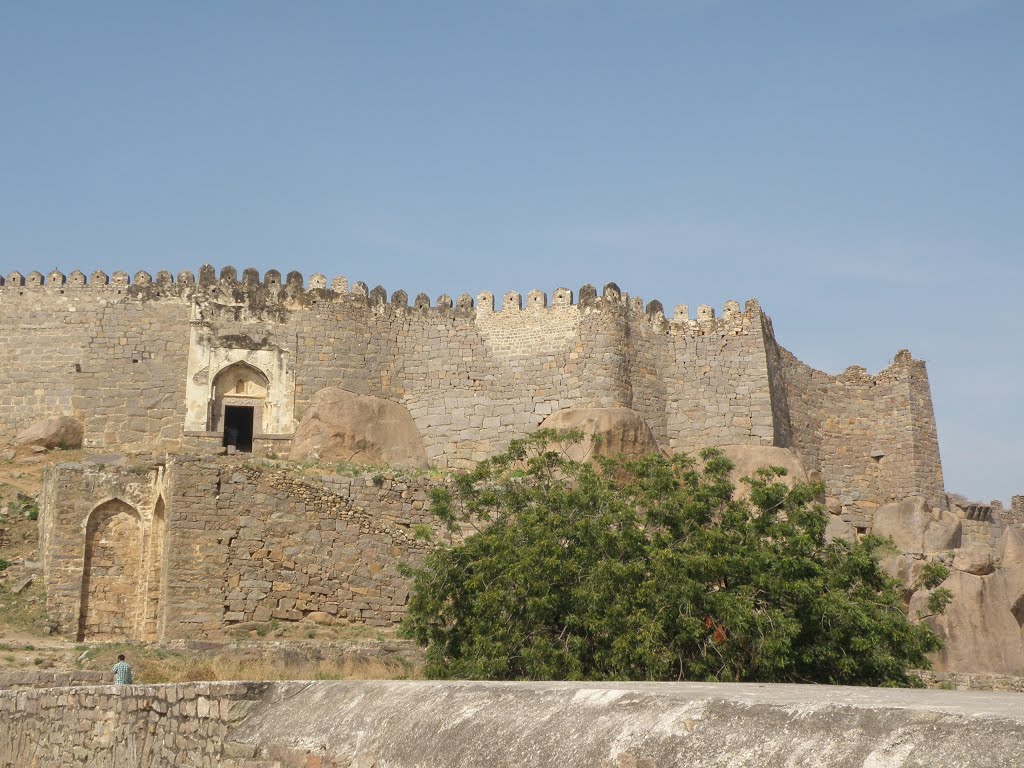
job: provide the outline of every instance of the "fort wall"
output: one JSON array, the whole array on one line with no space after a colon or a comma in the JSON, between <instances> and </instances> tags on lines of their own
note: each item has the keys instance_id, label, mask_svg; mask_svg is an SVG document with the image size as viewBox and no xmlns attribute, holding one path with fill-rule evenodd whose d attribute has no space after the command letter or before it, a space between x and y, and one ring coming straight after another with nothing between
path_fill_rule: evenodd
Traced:
<instances>
[{"instance_id":1,"label":"fort wall","mask_svg":"<svg viewBox=\"0 0 1024 768\"><path fill-rule=\"evenodd\" d=\"M706 446L772 445L794 449L808 470L819 470L851 522L867 525L874 505L916 494L945 506L935 426L925 366L902 351L891 367L874 376L855 366L835 377L805 366L776 342L771 324L756 301L727 303L719 317L711 307L677 307L669 319L659 301L644 302L609 283L600 293L591 286L527 294L505 293L498 308L493 295L428 298L393 292L314 274L306 284L299 273L215 271L206 265L196 279L190 274L85 275L8 275L0 293L0 437L9 437L44 416L68 413L84 421L86 447L131 452L219 452L224 441L224 404L252 405L258 414L253 443L255 453L287 455L292 433L317 391L329 386L392 400L408 409L422 437L428 461L438 468L464 468L503 449L511 439L531 431L553 412L568 408L623 406L639 411L665 451L693 451ZM258 392L224 390L224 375L243 365Z\"/></svg>"},{"instance_id":2,"label":"fort wall","mask_svg":"<svg viewBox=\"0 0 1024 768\"><path fill-rule=\"evenodd\" d=\"M925 363L913 359L906 350L900 351L891 366L873 376L857 365L834 377L803 364L776 342L769 323L765 328L778 428L777 438L788 442L806 467L819 470L829 490L837 496L843 507L843 517L858 527L870 528L874 509L879 505L917 495L923 497L932 505L945 509L946 503L936 429Z\"/></svg>"}]
</instances>

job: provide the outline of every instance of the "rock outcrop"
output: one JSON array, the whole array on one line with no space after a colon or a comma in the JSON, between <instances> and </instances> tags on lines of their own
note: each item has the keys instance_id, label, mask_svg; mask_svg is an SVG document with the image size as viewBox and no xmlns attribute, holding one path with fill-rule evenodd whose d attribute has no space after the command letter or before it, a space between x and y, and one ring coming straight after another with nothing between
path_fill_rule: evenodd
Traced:
<instances>
[{"instance_id":1,"label":"rock outcrop","mask_svg":"<svg viewBox=\"0 0 1024 768\"><path fill-rule=\"evenodd\" d=\"M566 408L549 415L539 427L546 428L583 431L585 438L579 443L566 446L566 451L570 458L577 461L591 460L598 457L622 454L629 456L640 456L661 452L651 428L639 413L632 409L624 407Z\"/></svg>"},{"instance_id":2,"label":"rock outcrop","mask_svg":"<svg viewBox=\"0 0 1024 768\"><path fill-rule=\"evenodd\" d=\"M899 502L884 505L875 511L872 531L874 535L891 538L898 552L881 561L881 567L901 584L911 620L924 620L943 641L945 647L931 657L935 670L1024 676L1024 636L1020 627L1024 621L1024 535L1013 527L1007 527L997 547L979 545L963 535L964 524L954 512L929 507L923 498L911 497ZM928 563L940 563L950 568L950 575L940 586L951 593L951 599L942 614L933 614L928 605L931 591L922 587L921 578Z\"/></svg>"},{"instance_id":3,"label":"rock outcrop","mask_svg":"<svg viewBox=\"0 0 1024 768\"><path fill-rule=\"evenodd\" d=\"M17 435L15 441L18 445L27 447L38 446L46 449L63 448L67 449L81 448L84 435L84 428L82 422L70 416L55 416L35 423Z\"/></svg>"},{"instance_id":4,"label":"rock outcrop","mask_svg":"<svg viewBox=\"0 0 1024 768\"><path fill-rule=\"evenodd\" d=\"M923 498L911 497L902 501L884 505L875 510L872 532L876 536L892 538L898 550L903 553L934 553L960 547L961 525L956 515L946 510L930 509Z\"/></svg>"},{"instance_id":5,"label":"rock outcrop","mask_svg":"<svg viewBox=\"0 0 1024 768\"><path fill-rule=\"evenodd\" d=\"M780 481L791 487L794 482L804 482L808 480L807 472L794 452L787 448L757 445L727 445L718 447L735 465L731 477L740 495L745 495L748 486L740 481L744 477L753 477L758 469L769 466L780 467L787 471Z\"/></svg>"},{"instance_id":6,"label":"rock outcrop","mask_svg":"<svg viewBox=\"0 0 1024 768\"><path fill-rule=\"evenodd\" d=\"M925 590L916 591L910 601L910 618L923 617L944 642L944 648L931 657L936 671L967 671L981 673L1020 675L1024 669L1024 645L1020 626L1012 611L1015 600L1015 574L999 572L981 576L955 569L941 586L952 593L952 598L943 614L931 616L927 606L929 592Z\"/></svg>"},{"instance_id":7,"label":"rock outcrop","mask_svg":"<svg viewBox=\"0 0 1024 768\"><path fill-rule=\"evenodd\" d=\"M296 429L290 456L292 460L318 459L324 461L343 461L361 464L393 466L415 468L427 468L428 464L422 438L410 414L402 405L377 397L356 394L336 387L328 387L315 393L310 407Z\"/></svg>"}]
</instances>

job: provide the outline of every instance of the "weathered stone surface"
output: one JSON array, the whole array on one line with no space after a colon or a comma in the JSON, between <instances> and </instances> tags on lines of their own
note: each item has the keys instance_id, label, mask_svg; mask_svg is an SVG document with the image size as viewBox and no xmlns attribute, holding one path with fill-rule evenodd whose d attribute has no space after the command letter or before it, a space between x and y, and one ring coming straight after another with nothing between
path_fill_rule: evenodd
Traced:
<instances>
[{"instance_id":1,"label":"weathered stone surface","mask_svg":"<svg viewBox=\"0 0 1024 768\"><path fill-rule=\"evenodd\" d=\"M647 768L761 766L857 768L872 766L951 768L1018 765L1024 727L1024 699L1013 693L876 689L821 686L667 683L525 683L316 681L288 683L210 683L0 692L0 764L46 768L97 763L114 768L164 764L230 768L313 767L388 768L528 766L537 767Z\"/></svg>"},{"instance_id":2,"label":"weathered stone surface","mask_svg":"<svg viewBox=\"0 0 1024 768\"><path fill-rule=\"evenodd\" d=\"M961 525L954 513L930 508L922 497L911 497L902 501L885 505L875 510L872 533L881 537L891 537L900 553L931 553L943 551L959 546Z\"/></svg>"},{"instance_id":3,"label":"weathered stone surface","mask_svg":"<svg viewBox=\"0 0 1024 768\"><path fill-rule=\"evenodd\" d=\"M857 533L855 527L846 521L837 516L829 514L827 522L825 533L826 542L830 542L837 539L844 540L854 544L857 540Z\"/></svg>"},{"instance_id":4,"label":"weathered stone surface","mask_svg":"<svg viewBox=\"0 0 1024 768\"><path fill-rule=\"evenodd\" d=\"M1024 532L1012 527L1009 527L1004 530L999 546L999 557L1001 566L1005 568L1024 563Z\"/></svg>"},{"instance_id":5,"label":"weathered stone surface","mask_svg":"<svg viewBox=\"0 0 1024 768\"><path fill-rule=\"evenodd\" d=\"M47 449L62 448L81 448L84 432L82 422L70 416L55 416L35 423L16 435L16 443L22 446L35 446Z\"/></svg>"},{"instance_id":6,"label":"weathered stone surface","mask_svg":"<svg viewBox=\"0 0 1024 768\"><path fill-rule=\"evenodd\" d=\"M719 447L736 466L730 475L741 493L745 493L748 488L746 484L741 482L742 477L754 477L757 470L763 467L773 466L785 469L787 473L779 480L789 486L796 482L807 482L807 474L798 457L790 449L771 446L747 445L726 445Z\"/></svg>"},{"instance_id":7,"label":"weathered stone surface","mask_svg":"<svg viewBox=\"0 0 1024 768\"><path fill-rule=\"evenodd\" d=\"M926 561L906 554L898 554L881 559L880 566L883 571L901 583L904 591L905 599L909 599L920 579Z\"/></svg>"},{"instance_id":8,"label":"weathered stone surface","mask_svg":"<svg viewBox=\"0 0 1024 768\"><path fill-rule=\"evenodd\" d=\"M57 465L47 472L41 502L46 511L40 515L47 610L65 634L85 633L80 639L218 639L234 628L273 620L291 622L327 621L392 628L408 611L409 581L399 570L399 562L416 566L433 545L417 536L415 529L424 525L440 535L440 526L429 510L430 478L374 469L363 474L314 477L288 466L255 463L231 457L191 458L174 457L149 465L112 466L87 462ZM175 523L164 527L163 500L173 498ZM155 546L138 547L140 536Z\"/></svg>"},{"instance_id":9,"label":"weathered stone surface","mask_svg":"<svg viewBox=\"0 0 1024 768\"><path fill-rule=\"evenodd\" d=\"M1011 609L1015 602L1010 583L1004 574L976 575L955 569L941 586L951 591L952 599L942 615L931 616L927 606L928 590L918 590L910 600L910 613L911 617L926 616L927 622L945 643L945 647L933 656L933 665L937 671L973 672L1008 675L1024 675L1024 645L1022 641L1021 628Z\"/></svg>"},{"instance_id":10,"label":"weathered stone surface","mask_svg":"<svg viewBox=\"0 0 1024 768\"><path fill-rule=\"evenodd\" d=\"M993 573L995 569L995 554L990 550L982 550L962 548L957 550L953 562L953 568L968 573L981 576Z\"/></svg>"},{"instance_id":11,"label":"weathered stone surface","mask_svg":"<svg viewBox=\"0 0 1024 768\"><path fill-rule=\"evenodd\" d=\"M613 455L641 456L661 452L650 427L639 413L630 408L620 407L589 408L571 408L558 411L546 417L539 427L556 429L579 430L585 433L585 439L579 443L567 447L567 455L578 461Z\"/></svg>"},{"instance_id":12,"label":"weathered stone surface","mask_svg":"<svg viewBox=\"0 0 1024 768\"><path fill-rule=\"evenodd\" d=\"M335 387L327 387L314 394L310 408L296 430L290 457L293 461L315 458L325 461L345 461L364 464L424 468L428 465L422 438L409 412L402 405L380 398L357 394Z\"/></svg>"}]
</instances>

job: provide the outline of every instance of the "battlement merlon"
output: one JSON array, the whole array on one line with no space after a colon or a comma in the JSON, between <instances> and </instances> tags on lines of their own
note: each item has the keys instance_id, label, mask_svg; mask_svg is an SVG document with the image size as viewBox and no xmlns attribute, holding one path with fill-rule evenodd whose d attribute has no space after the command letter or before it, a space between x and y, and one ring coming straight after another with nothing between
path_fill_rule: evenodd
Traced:
<instances>
[{"instance_id":1,"label":"battlement merlon","mask_svg":"<svg viewBox=\"0 0 1024 768\"><path fill-rule=\"evenodd\" d=\"M75 296L80 291L94 290L103 296L123 296L128 299L186 298L194 302L226 304L279 304L293 310L326 302L365 304L369 309L420 312L432 309L443 312L488 314L529 313L574 307L583 312L624 308L629 315L646 317L656 329L671 333L710 333L727 331L738 323L760 315L761 309L756 299L749 299L742 309L736 300L726 301L720 316L712 306L704 304L697 307L695 317L691 318L689 305L677 304L671 317L666 317L663 305L658 299L645 303L641 298L622 292L615 283L607 283L600 294L588 283L580 288L575 303L572 290L562 287L555 289L549 305L547 293L536 289L528 293L524 304L522 295L514 291L503 294L500 309L496 309L494 294L486 290L474 297L463 293L455 302L446 294L439 295L434 304L426 293L417 294L411 306L408 293L400 289L389 295L381 285L371 289L363 282L350 283L346 276L338 276L329 281L323 273L314 273L306 282L300 272L291 271L282 279L281 271L270 269L261 277L259 271L251 267L244 270L240 279L234 266L222 267L219 277L213 265L202 265L197 276L189 271L178 272L177 277L165 269L156 273L115 271L111 276L99 269L88 276L78 269L67 276L55 269L45 275L35 270L26 276L16 270L0 278L0 300L13 293L23 294L26 290L39 290Z\"/></svg>"}]
</instances>

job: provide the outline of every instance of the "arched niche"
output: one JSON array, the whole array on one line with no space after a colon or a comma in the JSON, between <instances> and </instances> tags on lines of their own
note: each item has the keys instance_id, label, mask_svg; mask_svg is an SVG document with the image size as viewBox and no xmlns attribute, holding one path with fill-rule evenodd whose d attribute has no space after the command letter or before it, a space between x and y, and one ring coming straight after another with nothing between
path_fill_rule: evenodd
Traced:
<instances>
[{"instance_id":1,"label":"arched niche","mask_svg":"<svg viewBox=\"0 0 1024 768\"><path fill-rule=\"evenodd\" d=\"M151 641L158 640L161 634L162 612L166 590L165 542L166 538L166 523L165 504L163 496L159 496L154 508L148 541L146 545L147 553L145 595L145 605L141 635L142 640Z\"/></svg>"},{"instance_id":2,"label":"arched niche","mask_svg":"<svg viewBox=\"0 0 1024 768\"><path fill-rule=\"evenodd\" d=\"M128 503L116 498L100 504L91 512L86 524L85 545L78 634L78 641L113 641L136 638L139 621L141 587L144 582L144 555L142 522L138 511Z\"/></svg>"},{"instance_id":3,"label":"arched niche","mask_svg":"<svg viewBox=\"0 0 1024 768\"><path fill-rule=\"evenodd\" d=\"M210 431L223 433L222 445L235 446L237 450L245 452L252 450L253 437L266 431L265 425L271 416L268 399L270 381L262 371L247 362L241 361L227 366L217 373L213 380L211 408Z\"/></svg>"}]
</instances>

